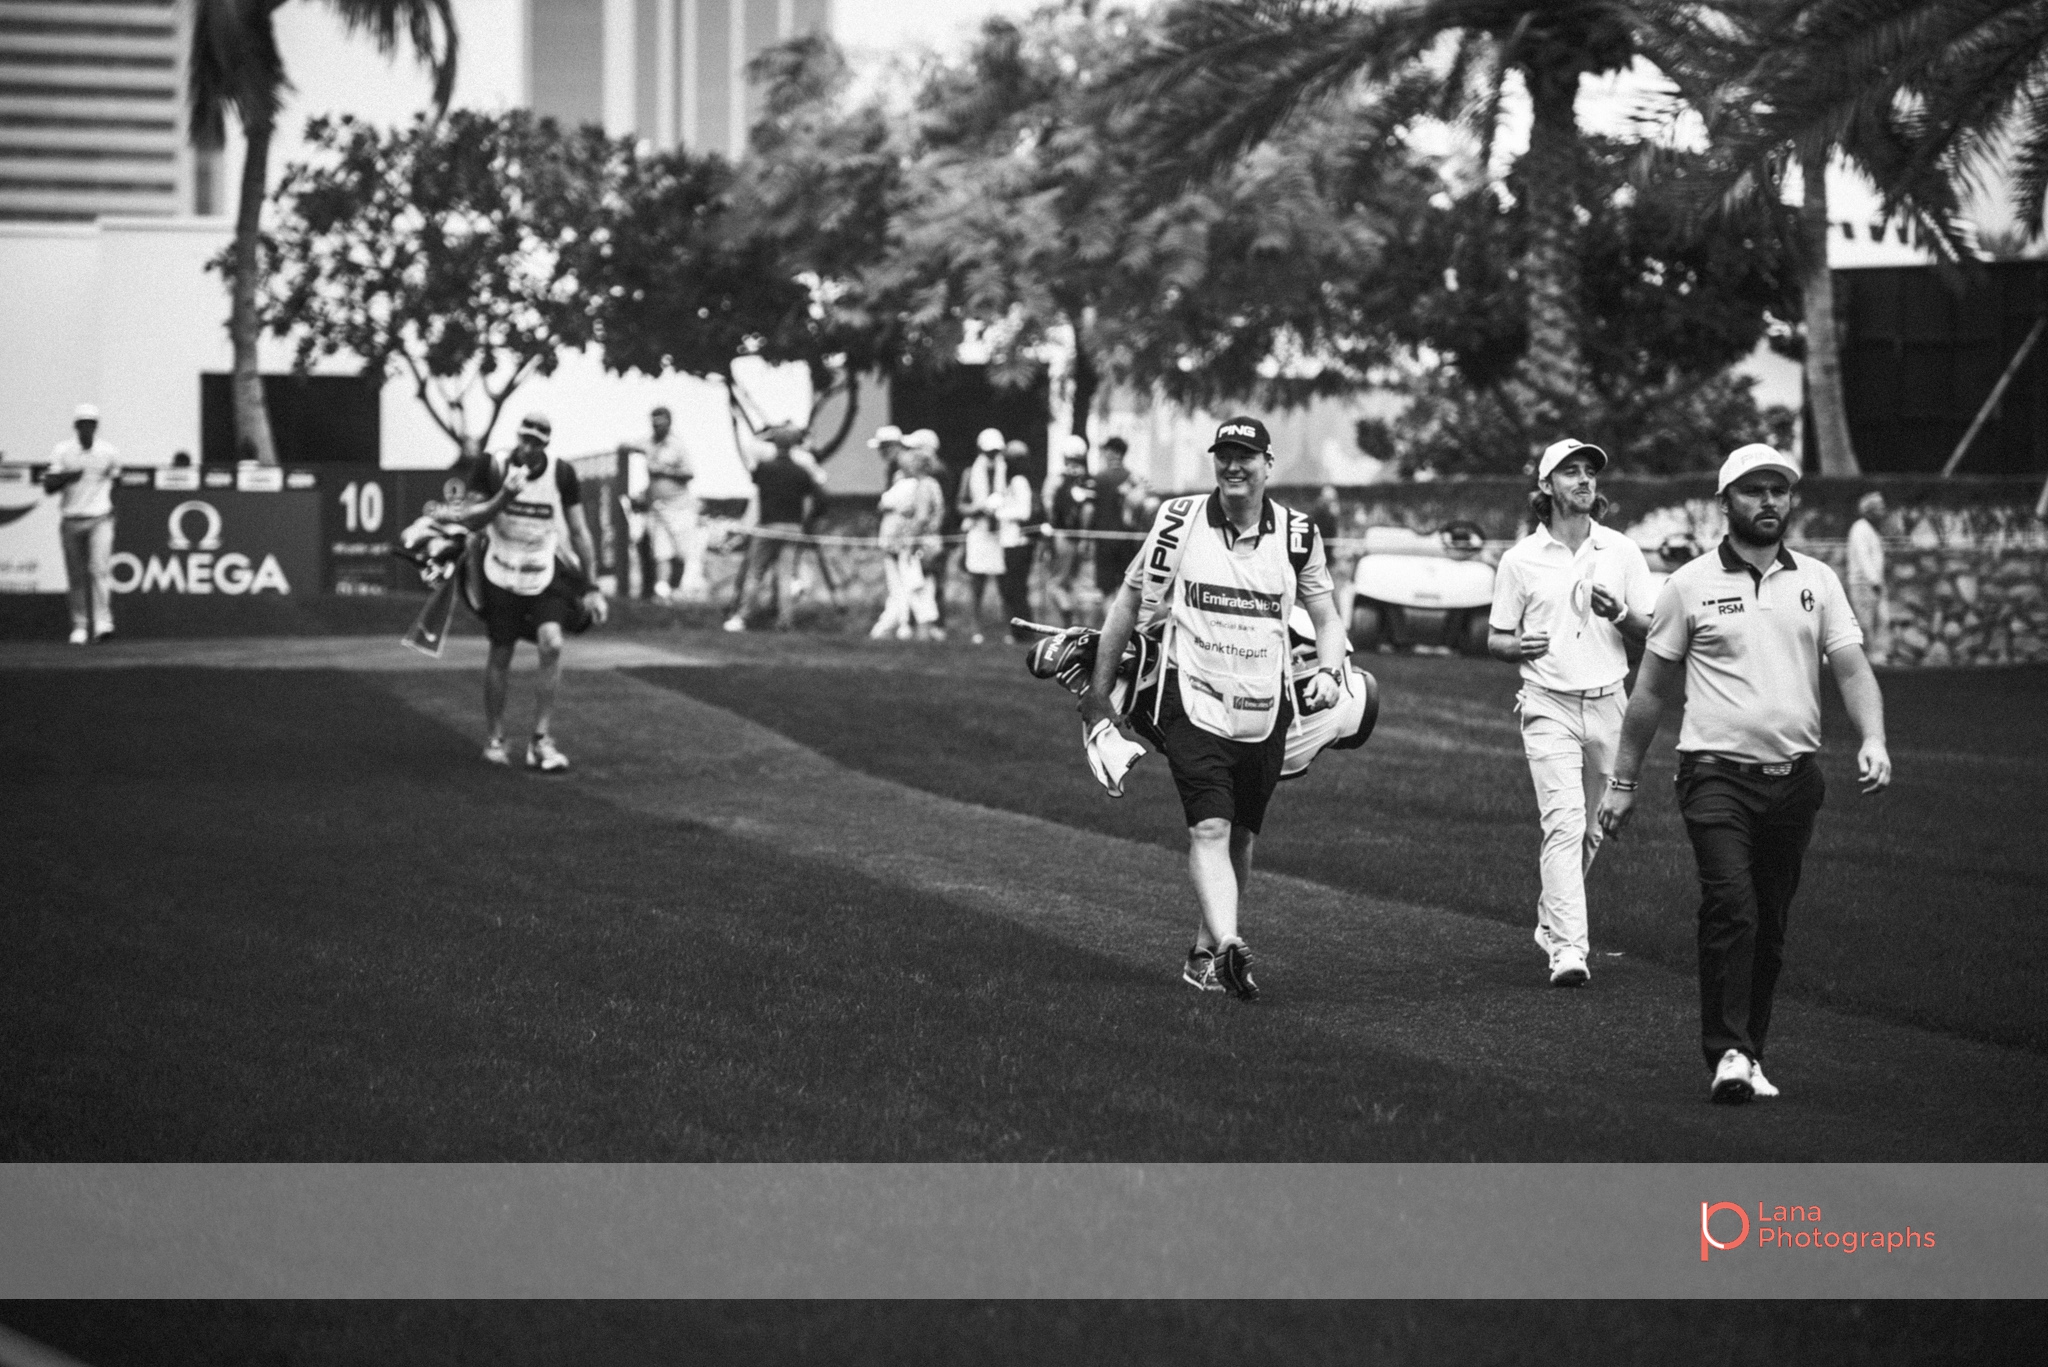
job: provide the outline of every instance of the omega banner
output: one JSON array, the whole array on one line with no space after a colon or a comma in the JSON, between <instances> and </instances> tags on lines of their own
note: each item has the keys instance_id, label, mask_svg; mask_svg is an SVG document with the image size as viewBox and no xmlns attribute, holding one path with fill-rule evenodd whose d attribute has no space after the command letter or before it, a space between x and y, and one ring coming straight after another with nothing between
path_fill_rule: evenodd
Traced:
<instances>
[{"instance_id":1,"label":"omega banner","mask_svg":"<svg viewBox=\"0 0 2048 1367\"><path fill-rule=\"evenodd\" d=\"M181 491L124 487L117 492L115 552L109 569L116 594L264 596L314 595L323 591L321 494L314 488L289 488L267 493L215 487Z\"/></svg>"}]
</instances>

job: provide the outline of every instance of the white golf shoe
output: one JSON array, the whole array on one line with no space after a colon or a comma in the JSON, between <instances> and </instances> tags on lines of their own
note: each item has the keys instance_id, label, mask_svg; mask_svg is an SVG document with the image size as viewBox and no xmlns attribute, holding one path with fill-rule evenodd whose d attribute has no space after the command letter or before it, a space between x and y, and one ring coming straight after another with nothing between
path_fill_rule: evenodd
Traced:
<instances>
[{"instance_id":1,"label":"white golf shoe","mask_svg":"<svg viewBox=\"0 0 2048 1367\"><path fill-rule=\"evenodd\" d=\"M1736 1048L1725 1051L1715 1071L1710 1095L1713 1102L1720 1104L1741 1104L1750 1101L1755 1094L1753 1066L1747 1056Z\"/></svg>"}]
</instances>

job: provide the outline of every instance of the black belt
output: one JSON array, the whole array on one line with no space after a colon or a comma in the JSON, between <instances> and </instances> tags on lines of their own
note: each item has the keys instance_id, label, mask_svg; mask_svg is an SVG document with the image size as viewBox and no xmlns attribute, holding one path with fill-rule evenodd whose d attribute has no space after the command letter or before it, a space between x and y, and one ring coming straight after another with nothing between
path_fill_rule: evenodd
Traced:
<instances>
[{"instance_id":1,"label":"black belt","mask_svg":"<svg viewBox=\"0 0 2048 1367\"><path fill-rule=\"evenodd\" d=\"M1755 776L1768 777L1786 777L1803 772L1814 764L1814 756L1809 753L1784 762L1764 763L1742 761L1707 753L1685 752L1681 756L1681 763L1685 765L1714 767Z\"/></svg>"}]
</instances>

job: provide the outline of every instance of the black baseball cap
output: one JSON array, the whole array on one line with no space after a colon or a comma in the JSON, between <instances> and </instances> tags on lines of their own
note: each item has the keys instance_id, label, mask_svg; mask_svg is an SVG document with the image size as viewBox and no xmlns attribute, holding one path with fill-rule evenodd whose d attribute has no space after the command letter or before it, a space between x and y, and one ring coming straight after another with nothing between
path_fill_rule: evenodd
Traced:
<instances>
[{"instance_id":1,"label":"black baseball cap","mask_svg":"<svg viewBox=\"0 0 2048 1367\"><path fill-rule=\"evenodd\" d=\"M1249 416L1237 416L1229 419L1218 426L1215 439L1209 449L1212 453L1225 446L1241 446L1260 454L1270 454L1270 438L1267 428L1260 420Z\"/></svg>"}]
</instances>

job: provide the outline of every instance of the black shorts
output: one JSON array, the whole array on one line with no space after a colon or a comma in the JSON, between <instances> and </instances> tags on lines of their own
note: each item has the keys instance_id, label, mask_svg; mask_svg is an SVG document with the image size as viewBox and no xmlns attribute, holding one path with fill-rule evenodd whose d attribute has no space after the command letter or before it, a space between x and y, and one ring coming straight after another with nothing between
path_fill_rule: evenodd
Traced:
<instances>
[{"instance_id":1,"label":"black shorts","mask_svg":"<svg viewBox=\"0 0 2048 1367\"><path fill-rule=\"evenodd\" d=\"M1217 816L1257 834L1261 829L1267 806L1280 779L1286 750L1286 737L1293 713L1292 700L1283 689L1280 711L1270 735L1264 741L1250 742L1222 738L1195 725L1186 715L1180 700L1178 678L1169 672L1163 685L1158 724L1159 747L1168 760L1189 826Z\"/></svg>"},{"instance_id":2,"label":"black shorts","mask_svg":"<svg viewBox=\"0 0 2048 1367\"><path fill-rule=\"evenodd\" d=\"M521 640L536 642L539 628L543 623L554 622L568 632L581 615L582 607L573 589L559 570L550 583L537 595L516 594L483 577L480 614L492 646L512 645Z\"/></svg>"}]
</instances>

